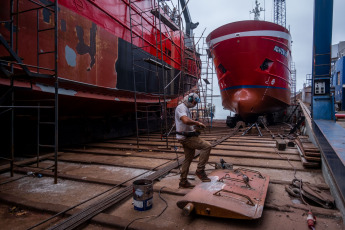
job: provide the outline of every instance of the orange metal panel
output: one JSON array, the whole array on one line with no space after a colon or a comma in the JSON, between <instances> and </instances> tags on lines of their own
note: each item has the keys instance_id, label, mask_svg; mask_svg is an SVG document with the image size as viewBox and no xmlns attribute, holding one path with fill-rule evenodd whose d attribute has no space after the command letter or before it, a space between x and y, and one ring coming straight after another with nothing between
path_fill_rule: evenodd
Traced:
<instances>
[{"instance_id":1,"label":"orange metal panel","mask_svg":"<svg viewBox=\"0 0 345 230\"><path fill-rule=\"evenodd\" d=\"M226 218L247 219L256 219L261 217L267 192L269 181L269 177L260 173L260 172L243 168L239 168L234 170L215 170L208 176L211 178L211 182L202 183L198 185L181 199L177 202L177 206L182 209L189 203L193 204L195 213L201 215Z\"/></svg>"}]
</instances>

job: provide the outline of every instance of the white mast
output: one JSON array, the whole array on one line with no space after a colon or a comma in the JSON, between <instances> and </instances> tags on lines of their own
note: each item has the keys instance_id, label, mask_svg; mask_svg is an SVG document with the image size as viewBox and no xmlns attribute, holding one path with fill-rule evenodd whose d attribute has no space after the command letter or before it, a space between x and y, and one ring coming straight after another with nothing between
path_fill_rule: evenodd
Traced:
<instances>
[{"instance_id":1,"label":"white mast","mask_svg":"<svg viewBox=\"0 0 345 230\"><path fill-rule=\"evenodd\" d=\"M265 10L261 7L260 6L260 2L259 4L257 0L255 2L256 7L255 5L255 8L251 11L249 12L254 14L254 20L260 20L260 12L264 11Z\"/></svg>"}]
</instances>

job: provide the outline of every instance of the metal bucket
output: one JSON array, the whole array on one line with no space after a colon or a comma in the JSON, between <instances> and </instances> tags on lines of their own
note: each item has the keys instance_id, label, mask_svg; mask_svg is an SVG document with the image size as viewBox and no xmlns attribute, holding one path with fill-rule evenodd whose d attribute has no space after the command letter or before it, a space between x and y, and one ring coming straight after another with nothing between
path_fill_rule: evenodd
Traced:
<instances>
[{"instance_id":1,"label":"metal bucket","mask_svg":"<svg viewBox=\"0 0 345 230\"><path fill-rule=\"evenodd\" d=\"M134 209L140 211L144 211L148 210L152 208L153 194L153 184L151 180L143 179L139 180L137 180L133 182L133 199Z\"/></svg>"}]
</instances>

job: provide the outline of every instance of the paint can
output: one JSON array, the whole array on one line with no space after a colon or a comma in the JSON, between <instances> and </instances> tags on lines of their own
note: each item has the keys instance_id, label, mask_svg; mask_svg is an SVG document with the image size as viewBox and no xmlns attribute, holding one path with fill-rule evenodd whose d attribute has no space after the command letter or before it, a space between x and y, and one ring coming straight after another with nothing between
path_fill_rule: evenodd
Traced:
<instances>
[{"instance_id":1,"label":"paint can","mask_svg":"<svg viewBox=\"0 0 345 230\"><path fill-rule=\"evenodd\" d=\"M133 198L134 210L143 211L144 211L148 210L152 208L153 194L153 182L150 180L145 179L141 179L133 182Z\"/></svg>"}]
</instances>

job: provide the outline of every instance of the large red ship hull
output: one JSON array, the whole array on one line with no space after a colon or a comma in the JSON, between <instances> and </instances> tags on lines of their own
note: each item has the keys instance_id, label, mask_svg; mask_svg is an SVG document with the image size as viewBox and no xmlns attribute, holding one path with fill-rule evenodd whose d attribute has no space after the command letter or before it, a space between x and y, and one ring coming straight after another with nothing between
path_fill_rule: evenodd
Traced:
<instances>
[{"instance_id":1,"label":"large red ship hull","mask_svg":"<svg viewBox=\"0 0 345 230\"><path fill-rule=\"evenodd\" d=\"M58 50L58 71L60 95L70 97L69 101L70 105L75 101L99 100L98 107L120 106L125 103L134 104L135 99L134 90L137 95L137 103L148 104L160 103L159 95L163 95L163 89L167 83L172 82L165 90L165 95L168 101L173 101L181 94L180 85L184 85L184 93L195 86L200 75L200 69L197 64L198 58L184 46L184 33L180 30L173 31L157 19L150 11L158 9L158 1L151 0L137 1L130 5L129 0L104 0L96 1L81 0L75 1L59 0L58 11L58 34L57 38ZM54 14L49 7L32 10L39 7L27 0L15 0L13 6L13 11L26 12L14 17L13 48L24 63L34 73L38 72L37 66L46 69L40 69L39 73L52 74L55 67L54 52L38 56L38 52L54 51L54 31L48 29L54 27ZM54 84L44 79L29 79L18 65L14 65L15 74L23 77L15 77L14 86L30 89L31 93L26 92L25 98L43 93L54 93ZM5 1L0 10L0 21L9 21L11 14L10 1ZM10 42L10 23L0 23L0 33L6 40ZM0 73L0 87L6 88L11 84L10 79ZM193 78L183 76L173 80L183 67L185 72L195 77ZM0 44L0 57L9 56L8 52ZM181 55L189 52L189 56L194 56L195 60L190 60ZM46 4L54 4L53 0L40 1ZM147 59L158 60L155 62L146 62ZM134 87L134 72L136 72L136 83ZM162 17L169 17L161 10ZM37 33L38 28L46 31ZM140 66L134 71L133 65ZM166 66L164 74L161 66ZM157 67L156 62L163 62ZM90 113L99 109L95 107Z\"/></svg>"},{"instance_id":2,"label":"large red ship hull","mask_svg":"<svg viewBox=\"0 0 345 230\"><path fill-rule=\"evenodd\" d=\"M11 106L13 101L15 106L38 106L39 101L41 107L54 100L55 92L55 75L57 71L58 83L59 145L78 143L119 136L131 135L139 129L151 131L159 129L165 117L164 101L167 105L167 113L172 111L183 94L195 89L200 75L200 59L193 48L184 42L187 37L175 18L161 5L166 3L156 0L131 1L127 0L58 0L58 12L54 11L55 0L41 0L37 1L23 0L3 0L0 9L0 98L0 144L10 143L11 119L15 121L16 139L16 143L25 143L30 146L37 141L32 133L37 130L37 109L15 109L14 118L6 107ZM51 122L55 115L50 111L39 114L42 120ZM53 129L40 130L41 136L50 136ZM55 16L57 16L57 35L55 35ZM49 75L49 78L36 77L40 74ZM18 60L22 62L28 71L20 64ZM31 76L28 72L36 75ZM16 55L18 59L12 57Z\"/></svg>"},{"instance_id":3,"label":"large red ship hull","mask_svg":"<svg viewBox=\"0 0 345 230\"><path fill-rule=\"evenodd\" d=\"M286 108L290 102L290 61L291 57L290 46L291 38L288 30L283 27L273 23L262 21L241 21L222 26L210 33L207 40L215 65L222 98L222 103L223 107L232 111L239 115L244 120L254 118L260 115L272 113Z\"/></svg>"}]
</instances>

